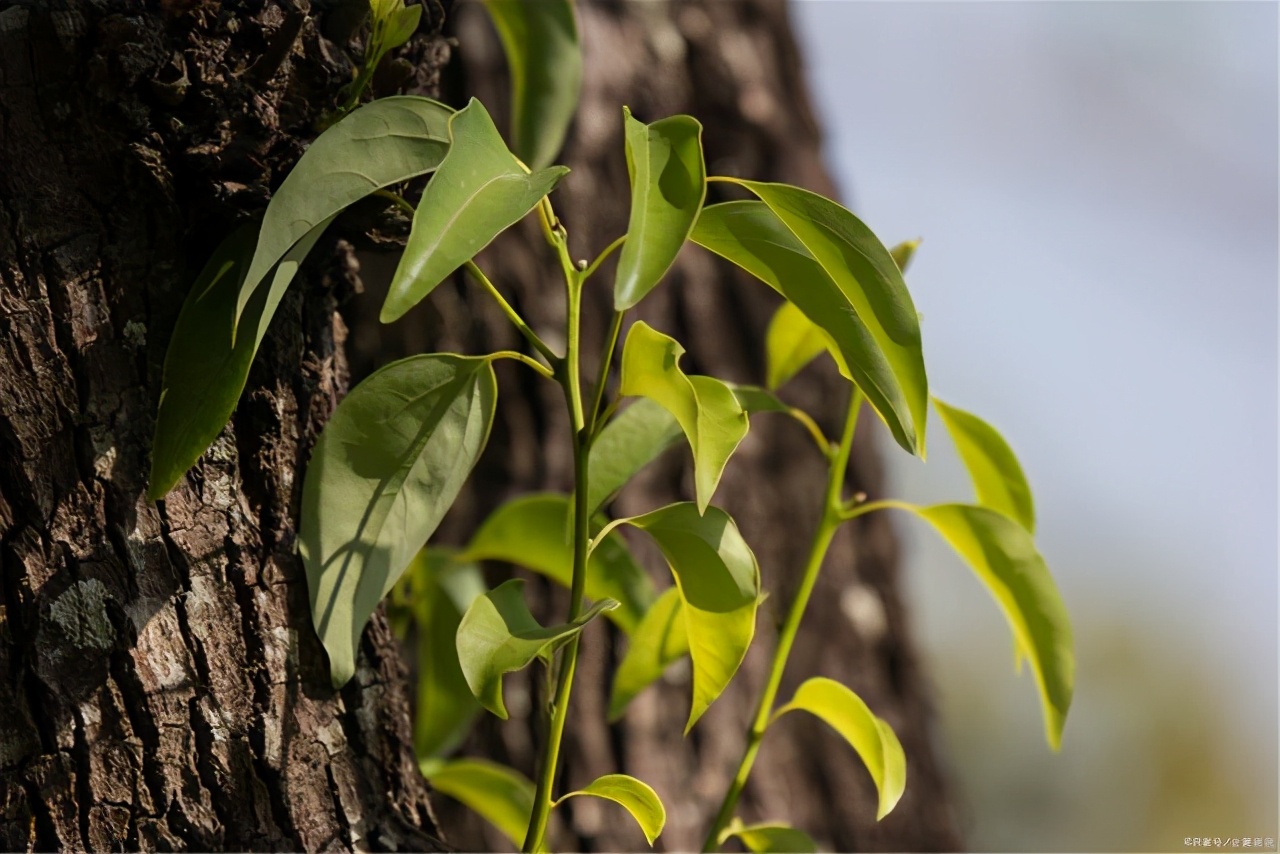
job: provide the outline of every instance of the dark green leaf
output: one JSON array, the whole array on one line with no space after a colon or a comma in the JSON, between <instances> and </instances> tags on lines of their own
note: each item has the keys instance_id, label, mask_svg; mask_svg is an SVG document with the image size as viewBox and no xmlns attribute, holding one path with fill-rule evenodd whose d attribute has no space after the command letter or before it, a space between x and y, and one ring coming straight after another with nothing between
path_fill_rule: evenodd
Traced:
<instances>
[{"instance_id":1,"label":"dark green leaf","mask_svg":"<svg viewBox=\"0 0 1280 854\"><path fill-rule=\"evenodd\" d=\"M1073 691L1075 663L1069 618L1054 581L1029 532L1010 517L986 507L958 504L948 504L914 509L916 513L932 524L986 585L1007 617L1019 647L1031 665L1041 695L1047 741L1057 751Z\"/></svg>"},{"instance_id":2,"label":"dark green leaf","mask_svg":"<svg viewBox=\"0 0 1280 854\"><path fill-rule=\"evenodd\" d=\"M455 113L449 121L450 149L420 199L405 251L396 270L380 316L383 323L393 322L428 295L438 284L487 246L496 236L529 213L569 170L564 167L552 167L529 175L507 148L482 104L473 98L466 108Z\"/></svg>"},{"instance_id":3,"label":"dark green leaf","mask_svg":"<svg viewBox=\"0 0 1280 854\"><path fill-rule=\"evenodd\" d=\"M686 734L733 678L753 637L760 590L759 569L754 556L731 518L721 509L709 506L702 515L694 503L680 502L625 521L642 530L655 539L672 569L682 601L682 611L693 668L693 692L690 715L686 727Z\"/></svg>"},{"instance_id":4,"label":"dark green leaf","mask_svg":"<svg viewBox=\"0 0 1280 854\"><path fill-rule=\"evenodd\" d=\"M256 224L242 225L216 249L185 299L166 354L153 448L148 499L157 501L169 491L219 435L234 410L246 382L252 360L282 296L302 262L331 221L331 217L318 224L281 257L271 276L271 285L248 305L240 324L250 332L233 343L237 296L251 256L257 231Z\"/></svg>"},{"instance_id":5,"label":"dark green leaf","mask_svg":"<svg viewBox=\"0 0 1280 854\"><path fill-rule=\"evenodd\" d=\"M784 823L764 823L747 826L742 823L740 819L736 818L721 832L718 842L721 846L732 837L737 837L747 849L754 854L817 854L817 845L807 834Z\"/></svg>"},{"instance_id":6,"label":"dark green leaf","mask_svg":"<svg viewBox=\"0 0 1280 854\"><path fill-rule=\"evenodd\" d=\"M552 627L543 627L534 619L523 597L524 579L511 579L474 600L462 619L456 637L459 661L471 691L485 708L504 720L508 717L502 695L502 677L505 673L523 669L542 653L551 651L576 636L588 622L602 611L617 607L616 600L606 599L598 602L572 622Z\"/></svg>"},{"instance_id":7,"label":"dark green leaf","mask_svg":"<svg viewBox=\"0 0 1280 854\"><path fill-rule=\"evenodd\" d=\"M430 172L440 164L448 148L447 123L454 110L430 99L414 96L394 96L376 100L358 108L325 131L308 148L272 198L265 215L257 246L237 299L235 317L240 317L254 292L274 265L312 229L373 191Z\"/></svg>"},{"instance_id":8,"label":"dark green leaf","mask_svg":"<svg viewBox=\"0 0 1280 854\"><path fill-rule=\"evenodd\" d=\"M951 406L933 396L933 401L972 479L979 503L1010 516L1030 532L1034 534L1035 520L1034 504L1030 488L1015 454L999 432L988 423L974 415Z\"/></svg>"},{"instance_id":9,"label":"dark green leaf","mask_svg":"<svg viewBox=\"0 0 1280 854\"><path fill-rule=\"evenodd\" d=\"M639 625L631 633L627 650L615 676L610 699L609 719L614 722L621 717L630 701L645 688L661 677L666 668L689 651L689 643L682 612L683 607L679 589L672 586L662 593L645 614Z\"/></svg>"},{"instance_id":10,"label":"dark green leaf","mask_svg":"<svg viewBox=\"0 0 1280 854\"><path fill-rule=\"evenodd\" d=\"M598 778L583 789L572 791L557 800L555 806L574 796L590 796L612 801L624 807L637 820L650 846L662 832L666 818L665 810L655 791L649 786L636 778L623 774L608 774Z\"/></svg>"},{"instance_id":11,"label":"dark green leaf","mask_svg":"<svg viewBox=\"0 0 1280 854\"><path fill-rule=\"evenodd\" d=\"M456 561L443 551L429 548L420 551L396 589L404 588L417 629L417 698L414 733L415 752L419 760L441 757L456 748L466 736L480 707L467 685L459 663L456 648L456 632L462 616L475 598L485 591L483 578L477 565Z\"/></svg>"},{"instance_id":12,"label":"dark green leaf","mask_svg":"<svg viewBox=\"0 0 1280 854\"><path fill-rule=\"evenodd\" d=\"M526 567L553 579L567 588L571 586L573 557L571 534L572 508L568 497L560 494L535 494L514 499L497 508L483 523L458 559L471 561L500 560ZM607 536L594 550L588 562L584 593L593 600L609 598L619 601L620 606L606 614L626 632L633 630L656 597L650 577L635 562L621 536L615 534Z\"/></svg>"},{"instance_id":13,"label":"dark green leaf","mask_svg":"<svg viewBox=\"0 0 1280 854\"><path fill-rule=\"evenodd\" d=\"M686 375L677 364L685 349L672 338L653 329L640 320L631 326L626 340L622 360L620 394L647 397L660 404L674 416L690 443L694 459L696 496L699 509L706 510L715 491L727 461L748 431L748 418L732 392L725 383L710 377Z\"/></svg>"},{"instance_id":14,"label":"dark green leaf","mask_svg":"<svg viewBox=\"0 0 1280 854\"><path fill-rule=\"evenodd\" d=\"M803 710L815 715L836 730L855 750L872 776L879 796L877 820L881 819L891 811L901 798L906 785L906 762L902 747L892 729L882 720L874 715L862 700L851 690L836 681L823 677L814 677L803 683L790 702L774 712L773 720L790 711Z\"/></svg>"},{"instance_id":15,"label":"dark green leaf","mask_svg":"<svg viewBox=\"0 0 1280 854\"><path fill-rule=\"evenodd\" d=\"M484 448L492 422L497 390L490 360L432 353L388 364L356 387L338 406L315 447L304 483L299 548L306 566L314 625L328 652L334 686L343 685L354 672L359 637L371 613L437 527Z\"/></svg>"},{"instance_id":16,"label":"dark green leaf","mask_svg":"<svg viewBox=\"0 0 1280 854\"><path fill-rule=\"evenodd\" d=\"M869 231L846 210L822 197L785 185L738 182L765 198L763 202L741 201L706 206L690 239L741 267L774 288L832 337L853 377L899 443L911 453L923 455L927 391L917 317L895 262Z\"/></svg>"},{"instance_id":17,"label":"dark green leaf","mask_svg":"<svg viewBox=\"0 0 1280 854\"><path fill-rule=\"evenodd\" d=\"M690 116L677 115L646 125L633 118L624 106L626 152L632 196L627 238L622 248L615 283L615 310L622 311L632 307L657 285L670 267L687 239L705 199L706 177L701 144L702 125Z\"/></svg>"},{"instance_id":18,"label":"dark green leaf","mask_svg":"<svg viewBox=\"0 0 1280 854\"><path fill-rule=\"evenodd\" d=\"M443 762L423 762L420 769L435 790L460 802L478 814L500 831L515 846L520 846L530 820L535 793L534 783L513 769L488 760L467 758Z\"/></svg>"},{"instance_id":19,"label":"dark green leaf","mask_svg":"<svg viewBox=\"0 0 1280 854\"><path fill-rule=\"evenodd\" d=\"M582 79L582 57L572 4L569 0L483 0L502 42L511 76L512 88L512 148L531 169L539 169L551 164L559 152L578 105Z\"/></svg>"},{"instance_id":20,"label":"dark green leaf","mask_svg":"<svg viewBox=\"0 0 1280 854\"><path fill-rule=\"evenodd\" d=\"M592 444L589 455L588 503L589 513L593 515L623 487L638 472L679 440L683 435L680 425L669 412L653 400L641 398L623 410L606 425Z\"/></svg>"}]
</instances>

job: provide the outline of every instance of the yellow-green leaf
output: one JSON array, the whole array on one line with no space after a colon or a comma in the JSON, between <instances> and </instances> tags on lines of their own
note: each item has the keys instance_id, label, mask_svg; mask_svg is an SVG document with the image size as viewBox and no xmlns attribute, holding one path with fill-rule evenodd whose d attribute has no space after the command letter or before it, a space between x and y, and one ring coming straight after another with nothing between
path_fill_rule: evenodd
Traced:
<instances>
[{"instance_id":1,"label":"yellow-green leaf","mask_svg":"<svg viewBox=\"0 0 1280 854\"><path fill-rule=\"evenodd\" d=\"M891 811L901 798L906 782L905 756L900 743L890 727L882 720L875 716L856 693L836 681L823 677L814 677L803 683L790 702L776 711L772 721L791 711L802 710L811 713L835 729L857 753L870 773L878 793L877 821Z\"/></svg>"},{"instance_id":2,"label":"yellow-green leaf","mask_svg":"<svg viewBox=\"0 0 1280 854\"><path fill-rule=\"evenodd\" d=\"M630 309L656 286L672 264L687 239L705 199L706 179L701 142L702 125L690 116L676 115L647 125L633 118L629 110L624 107L626 153L632 196L627 238L622 248L615 283L615 311Z\"/></svg>"},{"instance_id":3,"label":"yellow-green leaf","mask_svg":"<svg viewBox=\"0 0 1280 854\"><path fill-rule=\"evenodd\" d=\"M577 796L590 796L612 801L624 807L638 823L651 846L662 831L666 819L665 810L655 791L642 781L624 774L608 774L598 778L584 788L567 793L555 802L556 806L568 799Z\"/></svg>"},{"instance_id":4,"label":"yellow-green leaf","mask_svg":"<svg viewBox=\"0 0 1280 854\"><path fill-rule=\"evenodd\" d=\"M1035 512L1031 490L1016 456L1009 445L995 428L977 416L944 403L935 396L932 400L972 479L979 504L1001 512L1018 522L1032 534L1035 529Z\"/></svg>"},{"instance_id":5,"label":"yellow-green leaf","mask_svg":"<svg viewBox=\"0 0 1280 854\"><path fill-rule=\"evenodd\" d=\"M512 768L490 761L471 757L445 762L431 761L420 763L421 772L435 790L460 802L478 814L501 832L516 847L520 847L530 820L535 793L534 783Z\"/></svg>"},{"instance_id":6,"label":"yellow-green leaf","mask_svg":"<svg viewBox=\"0 0 1280 854\"><path fill-rule=\"evenodd\" d=\"M588 504L589 514L593 515L619 491L633 476L681 438L682 432L680 425L670 413L655 401L643 397L628 406L606 424L591 446L589 454Z\"/></svg>"},{"instance_id":7,"label":"yellow-green leaf","mask_svg":"<svg viewBox=\"0 0 1280 854\"><path fill-rule=\"evenodd\" d=\"M662 593L644 615L638 626L631 632L626 653L616 672L610 698L609 720L614 722L621 717L630 701L645 688L661 677L666 668L689 651L689 642L683 616L683 604L678 587L671 587Z\"/></svg>"},{"instance_id":8,"label":"yellow-green leaf","mask_svg":"<svg viewBox=\"0 0 1280 854\"><path fill-rule=\"evenodd\" d=\"M769 389L778 389L825 350L829 350L836 358L842 374L852 379L828 333L807 318L794 303L787 301L782 304L772 318L766 331L765 347L766 351L766 384Z\"/></svg>"},{"instance_id":9,"label":"yellow-green leaf","mask_svg":"<svg viewBox=\"0 0 1280 854\"><path fill-rule=\"evenodd\" d=\"M1055 751L1060 747L1062 731L1073 693L1075 664L1072 634L1068 614L1051 575L1029 532L1011 518L987 507L959 504L947 504L912 509L931 524L978 575L1001 607L1013 631L1017 645L1031 666L1041 697L1047 740Z\"/></svg>"},{"instance_id":10,"label":"yellow-green leaf","mask_svg":"<svg viewBox=\"0 0 1280 854\"><path fill-rule=\"evenodd\" d=\"M756 613L760 599L760 578L757 560L730 516L718 507L708 507L703 513L691 502L679 502L624 521L646 532L656 541L670 565L682 603L682 612L693 669L692 709L685 730L686 734L736 674L754 635Z\"/></svg>"},{"instance_id":11,"label":"yellow-green leaf","mask_svg":"<svg viewBox=\"0 0 1280 854\"><path fill-rule=\"evenodd\" d=\"M582 56L572 3L566 0L484 0L483 4L494 22L506 55L512 83L512 149L533 170L551 165L560 150L577 108L582 78Z\"/></svg>"},{"instance_id":12,"label":"yellow-green leaf","mask_svg":"<svg viewBox=\"0 0 1280 854\"><path fill-rule=\"evenodd\" d=\"M523 596L524 579L512 579L475 599L464 615L457 630L456 641L461 669L472 692L484 707L503 720L509 717L502 696L502 678L505 673L523 669L542 653L549 652L578 635L586 624L601 612L618 606L615 600L606 599L598 602L574 620L554 627L542 627L530 612Z\"/></svg>"},{"instance_id":13,"label":"yellow-green leaf","mask_svg":"<svg viewBox=\"0 0 1280 854\"><path fill-rule=\"evenodd\" d=\"M569 170L565 167L553 167L529 174L508 150L483 105L473 98L467 107L451 116L448 124L450 147L417 206L410 235L380 314L383 323L392 323L428 295L438 284L487 246L496 236L529 213Z\"/></svg>"},{"instance_id":14,"label":"yellow-green leaf","mask_svg":"<svg viewBox=\"0 0 1280 854\"><path fill-rule=\"evenodd\" d=\"M722 845L732 837L737 837L748 850L754 854L817 854L817 845L808 834L785 823L763 823L746 826L736 816L720 834L718 844Z\"/></svg>"},{"instance_id":15,"label":"yellow-green leaf","mask_svg":"<svg viewBox=\"0 0 1280 854\"><path fill-rule=\"evenodd\" d=\"M299 547L306 569L313 622L329 656L333 684L341 687L353 674L360 635L371 614L423 546L453 502L488 440L498 388L489 359L432 354L413 357L389 364L364 380L340 403L314 448L303 485Z\"/></svg>"},{"instance_id":16,"label":"yellow-green leaf","mask_svg":"<svg viewBox=\"0 0 1280 854\"><path fill-rule=\"evenodd\" d=\"M572 580L573 551L570 537L572 507L568 497L561 494L542 493L519 497L500 506L484 521L458 559L467 561L500 560L529 568L569 588ZM584 593L593 600L612 598L621 604L605 615L627 632L632 631L656 597L652 582L646 572L635 563L622 537L611 533L593 550L587 565Z\"/></svg>"},{"instance_id":17,"label":"yellow-green leaf","mask_svg":"<svg viewBox=\"0 0 1280 854\"><path fill-rule=\"evenodd\" d=\"M694 460L696 497L699 511L707 508L730 456L748 432L748 418L732 391L725 383L710 377L685 375L677 363L685 350L677 341L638 320L630 329L624 347L622 360L620 394L648 397L667 409L677 420L690 443Z\"/></svg>"}]
</instances>

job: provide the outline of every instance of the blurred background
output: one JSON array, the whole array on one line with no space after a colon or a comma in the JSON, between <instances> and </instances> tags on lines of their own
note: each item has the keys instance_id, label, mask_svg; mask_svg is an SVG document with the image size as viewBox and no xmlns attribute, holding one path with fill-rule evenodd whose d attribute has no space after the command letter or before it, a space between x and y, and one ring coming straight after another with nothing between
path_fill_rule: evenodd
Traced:
<instances>
[{"instance_id":1,"label":"blurred background","mask_svg":"<svg viewBox=\"0 0 1280 854\"><path fill-rule=\"evenodd\" d=\"M1187 837L1277 837L1277 234L1277 4L1269 3L877 3L800 0L792 5L831 166L846 202L888 243L923 237L908 279L921 313L932 388L942 399L987 418L1011 440L1036 491L1040 544L1073 615L1078 657L1077 693L1059 756L1047 749L1030 675L1014 676L1009 631L983 588L924 525L904 516L895 520L908 556L908 593L934 682L939 727L968 843L973 850L1178 851ZM927 465L896 452L884 434L893 494L922 503L968 499L968 479L935 418Z\"/></svg>"}]
</instances>

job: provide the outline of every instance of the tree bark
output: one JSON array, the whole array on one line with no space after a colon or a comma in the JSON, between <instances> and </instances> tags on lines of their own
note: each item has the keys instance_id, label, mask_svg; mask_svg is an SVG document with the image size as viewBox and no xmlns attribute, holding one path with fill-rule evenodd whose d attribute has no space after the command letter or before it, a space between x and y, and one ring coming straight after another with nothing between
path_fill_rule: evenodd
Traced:
<instances>
[{"instance_id":1,"label":"tree bark","mask_svg":"<svg viewBox=\"0 0 1280 854\"><path fill-rule=\"evenodd\" d=\"M160 367L177 312L200 265L237 219L261 209L352 72L348 39L366 6L353 2L169 0L69 0L63 3L0 3L0 635L0 848L7 850L355 850L440 850L424 784L412 756L404 667L381 616L366 634L359 674L340 694L329 688L325 656L310 626L306 581L293 547L303 464L317 432L345 389L344 326L333 310L355 281L350 248L331 238L320 245L279 312L234 419L189 475L158 506L144 499ZM447 54L430 6L406 69L428 88Z\"/></svg>"},{"instance_id":2,"label":"tree bark","mask_svg":"<svg viewBox=\"0 0 1280 854\"><path fill-rule=\"evenodd\" d=\"M620 110L625 103L644 122L683 111L702 120L709 173L789 182L834 196L820 157L820 133L806 93L801 61L782 0L682 2L579 2L577 10L587 62L581 110L561 161L574 169L552 196L558 214L567 224L574 257L590 258L626 229L629 199ZM739 810L745 821L787 819L831 850L951 850L960 844L941 761L933 747L928 686L914 650L908 609L901 597L895 536L888 518L875 513L845 527L836 538L792 655L779 698L784 701L807 676L826 675L853 687L894 728L906 748L909 785L897 810L877 824L873 783L853 753L833 732L803 716L790 716L769 732ZM573 695L560 793L609 772L631 773L654 786L668 807L668 826L657 845L668 850L697 850L742 752L748 721L766 676L778 624L794 590L823 498L825 466L797 425L760 415L730 466L715 500L734 516L760 560L769 598L743 670L687 738L680 737L689 705L689 672L680 670L636 699L619 725L605 725L609 686L625 642L600 620L587 629ZM763 331L779 300L766 287L691 246L667 278L633 313L688 346L683 368L740 382L762 381ZM463 543L487 512L506 499L531 490L571 490L568 427L557 389L504 362L497 418L489 449L436 541ZM522 342L493 304L459 279L393 327L376 324L380 293L348 306L353 373L361 377L380 363L411 353L522 348ZM565 310L559 273L535 224L527 221L484 253L478 261L541 336L558 338ZM455 21L460 60L447 83L454 104L476 94L499 120L506 112L508 84L498 43L479 10L463 6ZM542 706L541 679L512 673L505 690L513 721L484 716L464 751L505 761L532 776L539 737L536 712ZM582 850L645 850L638 829L614 807L580 797L555 810L560 844ZM614 510L628 516L692 494L688 451L670 453L628 487ZM828 435L838 435L848 388L828 363L805 370L783 394L818 417ZM878 498L885 493L879 453L896 451L867 409L860 427L847 487ZM442 798L436 806L449 839L465 848L503 848L507 841L455 804ZM585 298L586 353L598 353L609 309L611 260ZM564 619L565 592L532 578L527 588L545 622ZM367 284L385 283L395 258L366 257ZM657 554L649 554L656 578L669 577ZM726 197L712 184L707 203Z\"/></svg>"}]
</instances>

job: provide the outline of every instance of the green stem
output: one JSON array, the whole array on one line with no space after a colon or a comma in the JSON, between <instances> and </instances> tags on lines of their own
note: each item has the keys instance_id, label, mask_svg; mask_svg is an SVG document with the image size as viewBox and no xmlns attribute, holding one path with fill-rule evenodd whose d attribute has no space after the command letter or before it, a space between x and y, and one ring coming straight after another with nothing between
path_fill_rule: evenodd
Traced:
<instances>
[{"instance_id":1,"label":"green stem","mask_svg":"<svg viewBox=\"0 0 1280 854\"><path fill-rule=\"evenodd\" d=\"M489 358L505 358L515 360L527 365L541 375L548 379L555 380L555 375L554 371L541 363L522 353L504 350L491 353Z\"/></svg>"},{"instance_id":2,"label":"green stem","mask_svg":"<svg viewBox=\"0 0 1280 854\"><path fill-rule=\"evenodd\" d=\"M824 510L813 539L800 584L780 631L767 682L761 694L753 723L748 733L747 746L736 773L702 848L705 853L718 849L720 835L733 817L771 718L776 697L791 649L832 539L843 520L842 491L859 410L863 401L862 392L854 387L841 441L830 466Z\"/></svg>"},{"instance_id":3,"label":"green stem","mask_svg":"<svg viewBox=\"0 0 1280 854\"><path fill-rule=\"evenodd\" d=\"M415 208L405 198L394 192L379 188L374 190L372 194L379 197L385 198L393 202L408 214L412 219L416 212Z\"/></svg>"},{"instance_id":4,"label":"green stem","mask_svg":"<svg viewBox=\"0 0 1280 854\"><path fill-rule=\"evenodd\" d=\"M570 600L569 621L578 618L582 609L588 552L588 435L582 403L580 372L581 279L564 250L563 232L556 231L568 290L567 350L565 359L556 364L558 379L565 390L571 423L574 464L574 486L573 563ZM522 850L527 854L542 850L553 799L553 790L580 642L576 636L563 650L550 723L539 764L539 773L530 820Z\"/></svg>"},{"instance_id":5,"label":"green stem","mask_svg":"<svg viewBox=\"0 0 1280 854\"><path fill-rule=\"evenodd\" d=\"M508 302L484 273L473 261L469 260L463 265L467 271L480 285L486 289L495 300L508 318L535 350L543 356L553 366L557 364L559 358L528 325Z\"/></svg>"},{"instance_id":6,"label":"green stem","mask_svg":"<svg viewBox=\"0 0 1280 854\"><path fill-rule=\"evenodd\" d=\"M603 262L616 250L625 242L627 235L625 234L617 238L604 249L591 264L584 269L581 275L583 281L589 279Z\"/></svg>"},{"instance_id":7,"label":"green stem","mask_svg":"<svg viewBox=\"0 0 1280 854\"><path fill-rule=\"evenodd\" d=\"M624 312L614 311L606 339L606 344L601 356L600 368L594 390L592 404L587 414L586 431L589 442L594 439L603 420L600 416L609 370L619 335ZM585 281L587 274L583 273L580 278Z\"/></svg>"}]
</instances>

